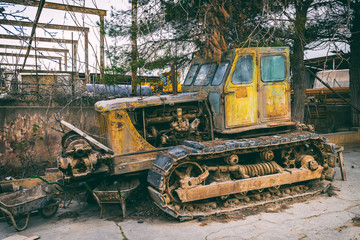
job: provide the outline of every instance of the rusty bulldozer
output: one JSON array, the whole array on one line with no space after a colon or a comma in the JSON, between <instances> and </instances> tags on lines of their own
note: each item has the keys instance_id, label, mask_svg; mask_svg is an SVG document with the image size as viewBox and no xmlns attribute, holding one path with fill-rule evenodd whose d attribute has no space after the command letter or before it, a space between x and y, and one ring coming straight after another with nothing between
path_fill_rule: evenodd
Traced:
<instances>
[{"instance_id":1,"label":"rusty bulldozer","mask_svg":"<svg viewBox=\"0 0 360 240\"><path fill-rule=\"evenodd\" d=\"M63 152L57 161L65 182L80 181L84 179L103 178L141 174L147 174L149 192L156 205L169 214L182 220L240 209L252 204L270 202L288 198L315 194L317 190L311 187L314 180L332 180L335 173L334 167L339 166L342 148L327 142L325 138L315 133L312 127L291 121L289 49L285 47L276 48L256 48L236 49L222 53L220 61L197 59L193 60L182 86L183 92L178 94L143 97L122 98L97 102L95 108L98 114L101 135L107 140L104 145L70 124L62 122L72 130L62 137Z\"/></svg>"}]
</instances>

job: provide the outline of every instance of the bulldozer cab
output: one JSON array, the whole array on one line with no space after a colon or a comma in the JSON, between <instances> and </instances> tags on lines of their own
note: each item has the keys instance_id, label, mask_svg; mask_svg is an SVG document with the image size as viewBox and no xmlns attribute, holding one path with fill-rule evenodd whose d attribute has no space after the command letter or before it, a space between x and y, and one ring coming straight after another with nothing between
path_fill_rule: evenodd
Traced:
<instances>
[{"instance_id":1,"label":"bulldozer cab","mask_svg":"<svg viewBox=\"0 0 360 240\"><path fill-rule=\"evenodd\" d=\"M183 87L184 91L204 91L208 92L208 97L211 107L213 115L215 131L223 133L235 133L257 129L293 125L291 121L290 104L289 63L289 52L288 48L247 48L245 49L237 49L226 52L222 55L220 62L196 59L193 63L184 82Z\"/></svg>"}]
</instances>

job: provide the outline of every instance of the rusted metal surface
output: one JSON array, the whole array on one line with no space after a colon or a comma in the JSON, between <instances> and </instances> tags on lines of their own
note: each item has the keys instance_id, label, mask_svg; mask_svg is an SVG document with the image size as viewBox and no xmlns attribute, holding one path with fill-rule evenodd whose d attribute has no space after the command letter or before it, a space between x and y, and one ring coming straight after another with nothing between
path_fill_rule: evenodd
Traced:
<instances>
[{"instance_id":1,"label":"rusted metal surface","mask_svg":"<svg viewBox=\"0 0 360 240\"><path fill-rule=\"evenodd\" d=\"M175 96L171 95L166 95L145 97L141 98L135 97L124 98L120 98L112 100L100 101L95 104L95 110L99 112L108 112L114 110L132 110L137 108L141 108L155 106L171 105L179 103L193 102L202 101L206 100L207 94L203 92L198 92L194 93L181 93Z\"/></svg>"},{"instance_id":2,"label":"rusted metal surface","mask_svg":"<svg viewBox=\"0 0 360 240\"><path fill-rule=\"evenodd\" d=\"M0 196L0 209L5 215L5 217L9 217L15 229L19 231L26 229L28 224L30 213L37 210L40 210L47 206L48 203L56 193L55 187L51 185L41 184L37 186L32 188L20 190L13 193L5 193ZM26 223L22 226L18 226L15 217L21 215L21 214L26 215ZM54 208L55 214L57 210L57 208L58 207Z\"/></svg>"},{"instance_id":3,"label":"rusted metal surface","mask_svg":"<svg viewBox=\"0 0 360 240\"><path fill-rule=\"evenodd\" d=\"M178 195L182 202L188 202L193 201L226 195L257 190L289 184L311 180L320 178L322 173L322 167L319 167L317 170L313 171L305 169L304 170L296 169L290 171L292 172L284 172L276 174L245 179L229 182L223 182L218 184L214 183L212 185L202 186L197 187L184 190L182 189L177 190Z\"/></svg>"},{"instance_id":4,"label":"rusted metal surface","mask_svg":"<svg viewBox=\"0 0 360 240\"><path fill-rule=\"evenodd\" d=\"M110 153L104 154L99 154L96 148L103 150L108 148L105 146L83 133L82 132L83 136L79 135L79 133L74 131L69 131L62 139L63 155L58 158L58 168L66 173L71 172L73 177L82 177L92 173L97 173L110 171L106 163L110 157Z\"/></svg>"},{"instance_id":5,"label":"rusted metal surface","mask_svg":"<svg viewBox=\"0 0 360 240\"><path fill-rule=\"evenodd\" d=\"M84 132L77 128L71 124L63 120L60 122L67 127L81 136L87 140L92 144L96 145L98 147L106 151L107 152L112 153L113 151L109 148L104 145L93 138Z\"/></svg>"},{"instance_id":6,"label":"rusted metal surface","mask_svg":"<svg viewBox=\"0 0 360 240\"><path fill-rule=\"evenodd\" d=\"M194 210L199 211L195 215L206 215L210 212L220 212L225 211L214 197L235 196L234 200L226 200L223 205L238 205L239 200L247 202L254 198L255 200L266 199L272 196L281 196L292 191L300 191L296 183L317 179L333 179L334 169L326 165L332 150L324 147L324 140L316 134L301 131L282 135L234 140L216 141L201 143L190 142L166 151L167 153L159 155L154 162L153 167L149 172L148 179L151 186L150 192L156 204L169 214L176 217L192 216ZM283 151L288 152L292 148L290 156L277 157L277 161L283 165L287 160L294 161L294 166L283 168L269 163L257 163L249 165L242 163L240 167L236 165L224 166L217 160L217 166L213 166L214 160L237 154L240 159L247 159L247 164L252 160L248 158L256 152L260 153L271 151L276 151L278 156ZM295 184L291 189L283 190L281 186L286 186ZM189 152L189 148L196 148L199 152ZM211 201L206 203L198 203L204 199ZM204 171L213 171L205 175ZM302 149L307 145L309 149ZM192 184L184 184L185 181Z\"/></svg>"},{"instance_id":7,"label":"rusted metal surface","mask_svg":"<svg viewBox=\"0 0 360 240\"><path fill-rule=\"evenodd\" d=\"M295 201L299 199L305 200L305 199L322 193L331 185L328 183L321 184L313 189L309 190L309 187L305 185L298 185L291 187L279 188L273 192L265 192L249 194L245 196L240 196L233 198L226 199L220 206L218 201L203 203L199 202L188 204L176 204L170 208L166 205L164 199L160 201L155 201L155 204L162 210L168 214L183 221L186 220L190 220L194 218L199 217L221 214L236 211L250 209L254 207L265 206L270 204ZM154 189L148 186L150 194L153 199L157 199L159 197Z\"/></svg>"},{"instance_id":8,"label":"rusted metal surface","mask_svg":"<svg viewBox=\"0 0 360 240\"><path fill-rule=\"evenodd\" d=\"M6 181L0 181L0 184L10 184L14 186L29 188L31 188L35 187L39 185L44 182L41 179L37 178L21 178L23 179L18 179ZM45 176L42 176L42 178L49 182L54 182L62 177L62 173L56 168L49 168L45 170Z\"/></svg>"},{"instance_id":9,"label":"rusted metal surface","mask_svg":"<svg viewBox=\"0 0 360 240\"><path fill-rule=\"evenodd\" d=\"M111 185L102 185L93 190L93 195L99 206L101 211L100 212L100 218L103 218L105 213L105 209L104 204L115 203L121 203L122 210L124 219L126 216L126 200L130 195L132 191L138 187L140 183L138 179L134 179L130 181L115 182Z\"/></svg>"}]
</instances>

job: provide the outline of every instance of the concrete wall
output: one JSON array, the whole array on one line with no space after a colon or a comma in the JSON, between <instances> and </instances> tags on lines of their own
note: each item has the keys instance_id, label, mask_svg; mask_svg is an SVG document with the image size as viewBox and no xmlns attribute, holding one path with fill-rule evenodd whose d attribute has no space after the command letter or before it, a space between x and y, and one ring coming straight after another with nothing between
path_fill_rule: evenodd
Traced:
<instances>
[{"instance_id":1,"label":"concrete wall","mask_svg":"<svg viewBox=\"0 0 360 240\"><path fill-rule=\"evenodd\" d=\"M93 105L89 106L54 107L42 106L17 106L14 104L0 105L0 172L6 169L10 175L12 167L30 168L34 166L42 168L56 166L56 159L61 152L61 140L62 134L59 119L64 120L91 134L98 134L98 124L96 114ZM68 131L68 129L63 130Z\"/></svg>"},{"instance_id":2,"label":"concrete wall","mask_svg":"<svg viewBox=\"0 0 360 240\"><path fill-rule=\"evenodd\" d=\"M357 131L353 131L341 132L335 133L325 134L323 135L329 139L329 142L334 143L338 145L359 145L360 143L360 128L358 128Z\"/></svg>"}]
</instances>

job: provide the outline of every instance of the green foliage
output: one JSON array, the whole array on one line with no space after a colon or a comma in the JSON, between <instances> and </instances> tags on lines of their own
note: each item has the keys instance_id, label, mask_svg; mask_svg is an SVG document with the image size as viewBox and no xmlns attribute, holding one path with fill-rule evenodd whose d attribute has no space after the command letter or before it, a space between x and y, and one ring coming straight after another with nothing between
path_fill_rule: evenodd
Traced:
<instances>
[{"instance_id":1,"label":"green foliage","mask_svg":"<svg viewBox=\"0 0 360 240\"><path fill-rule=\"evenodd\" d=\"M184 0L176 1L168 0L156 1L149 0L145 1L138 1L138 19L137 23L138 49L138 62L136 66L144 71L165 68L170 60L177 60L177 66L186 64L195 53L216 58L221 51L238 47L271 46L292 46L297 38L303 39L306 46L312 47L311 43L317 41L328 40L333 36L332 40L342 39L346 33L345 22L346 10L340 0L336 0L272 1L256 0L252 1L234 0ZM116 45L112 46L107 53L114 66L120 66L127 72L131 71L130 62L131 47L129 43L131 28L131 11L118 11L112 8L110 20L106 22L106 34L115 39ZM296 6L303 10L307 3L310 7L305 15L296 17ZM305 29L299 29L300 25L295 26L295 21L305 20Z\"/></svg>"}]
</instances>

